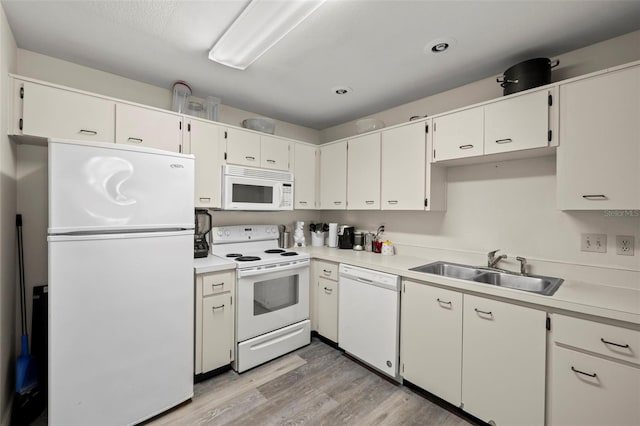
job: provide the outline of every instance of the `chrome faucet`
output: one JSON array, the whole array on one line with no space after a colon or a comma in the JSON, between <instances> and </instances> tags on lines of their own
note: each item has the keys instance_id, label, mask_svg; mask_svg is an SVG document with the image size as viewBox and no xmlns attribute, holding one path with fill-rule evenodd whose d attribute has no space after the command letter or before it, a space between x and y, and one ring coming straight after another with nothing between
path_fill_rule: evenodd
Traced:
<instances>
[{"instance_id":1,"label":"chrome faucet","mask_svg":"<svg viewBox=\"0 0 640 426\"><path fill-rule=\"evenodd\" d=\"M527 261L526 258L518 256L517 258L516 256L516 260L520 262L520 275L526 276L527 274L526 269L527 265Z\"/></svg>"},{"instance_id":2,"label":"chrome faucet","mask_svg":"<svg viewBox=\"0 0 640 426\"><path fill-rule=\"evenodd\" d=\"M500 250L498 249L488 253L488 259L487 266L490 268L496 268L496 265L502 260L507 258L507 255L504 254L497 257L494 255Z\"/></svg>"}]
</instances>

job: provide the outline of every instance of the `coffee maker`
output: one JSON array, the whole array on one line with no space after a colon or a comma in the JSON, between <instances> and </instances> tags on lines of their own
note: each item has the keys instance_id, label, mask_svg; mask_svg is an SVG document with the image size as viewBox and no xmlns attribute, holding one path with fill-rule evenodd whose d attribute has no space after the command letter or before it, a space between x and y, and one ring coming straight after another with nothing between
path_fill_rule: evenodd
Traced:
<instances>
[{"instance_id":1,"label":"coffee maker","mask_svg":"<svg viewBox=\"0 0 640 426\"><path fill-rule=\"evenodd\" d=\"M338 234L338 247L341 249L352 249L354 244L354 236L355 230L353 226L341 225Z\"/></svg>"},{"instance_id":2,"label":"coffee maker","mask_svg":"<svg viewBox=\"0 0 640 426\"><path fill-rule=\"evenodd\" d=\"M212 228L212 217L206 209L195 209L195 221L194 244L194 258L203 258L208 256L209 252L209 245L207 241L207 235Z\"/></svg>"}]
</instances>

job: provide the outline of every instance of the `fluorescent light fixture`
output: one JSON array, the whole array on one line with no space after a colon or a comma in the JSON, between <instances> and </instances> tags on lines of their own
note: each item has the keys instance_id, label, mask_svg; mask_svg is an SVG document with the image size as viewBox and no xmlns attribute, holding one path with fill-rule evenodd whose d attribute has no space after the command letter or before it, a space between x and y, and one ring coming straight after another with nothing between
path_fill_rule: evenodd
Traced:
<instances>
[{"instance_id":1,"label":"fluorescent light fixture","mask_svg":"<svg viewBox=\"0 0 640 426\"><path fill-rule=\"evenodd\" d=\"M244 70L303 21L323 4L325 0L252 0L240 15L220 38L209 52L209 59L233 68Z\"/></svg>"}]
</instances>

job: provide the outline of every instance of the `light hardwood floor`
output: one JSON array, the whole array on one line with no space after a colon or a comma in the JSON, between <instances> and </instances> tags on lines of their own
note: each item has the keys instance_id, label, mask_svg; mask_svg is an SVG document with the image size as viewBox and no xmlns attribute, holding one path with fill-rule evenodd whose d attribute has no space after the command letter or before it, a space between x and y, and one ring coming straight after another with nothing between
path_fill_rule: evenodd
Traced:
<instances>
[{"instance_id":1,"label":"light hardwood floor","mask_svg":"<svg viewBox=\"0 0 640 426\"><path fill-rule=\"evenodd\" d=\"M435 425L458 426L471 424L466 420L433 403L405 387L390 382L354 361L340 351L314 338L310 345L242 374L230 371L195 385L193 401L148 422L153 426L170 425L303 425Z\"/></svg>"}]
</instances>

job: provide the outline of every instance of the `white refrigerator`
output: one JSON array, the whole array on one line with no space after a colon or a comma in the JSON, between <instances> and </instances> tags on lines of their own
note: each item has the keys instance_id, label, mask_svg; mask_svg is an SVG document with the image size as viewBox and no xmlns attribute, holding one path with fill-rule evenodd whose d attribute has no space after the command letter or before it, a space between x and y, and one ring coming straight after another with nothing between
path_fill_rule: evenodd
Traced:
<instances>
[{"instance_id":1,"label":"white refrigerator","mask_svg":"<svg viewBox=\"0 0 640 426\"><path fill-rule=\"evenodd\" d=\"M152 149L101 143L49 140L48 181L49 211L48 246L49 302L49 396L48 417L50 425L123 425L141 422L193 397L193 306L194 156Z\"/></svg>"}]
</instances>

